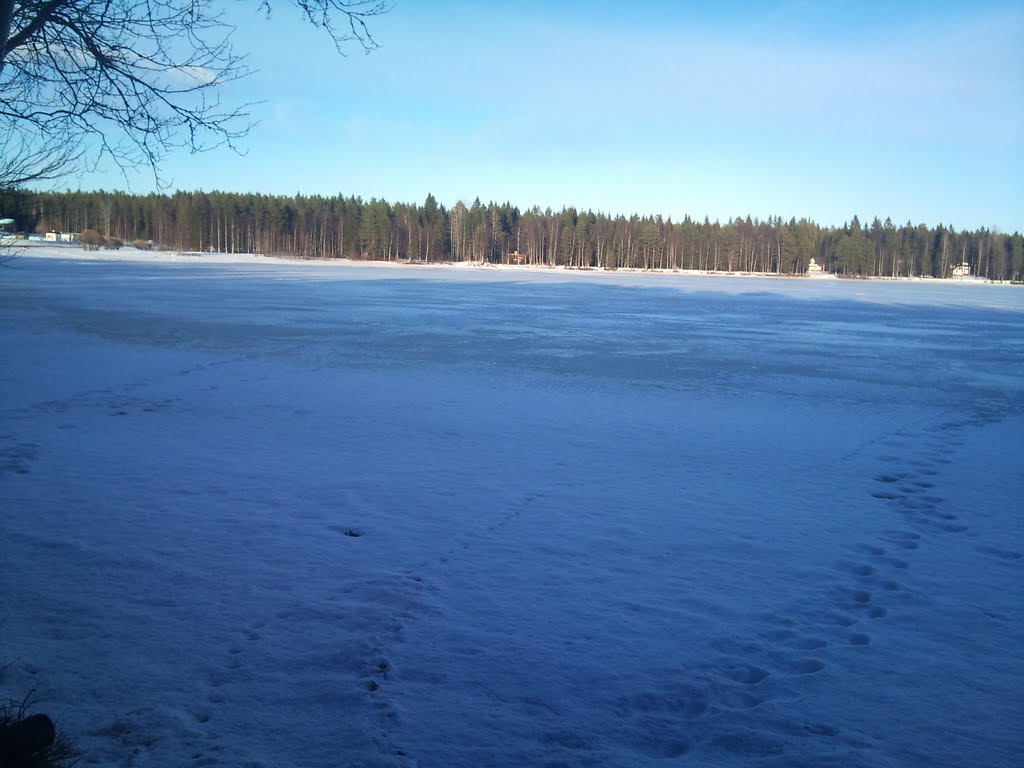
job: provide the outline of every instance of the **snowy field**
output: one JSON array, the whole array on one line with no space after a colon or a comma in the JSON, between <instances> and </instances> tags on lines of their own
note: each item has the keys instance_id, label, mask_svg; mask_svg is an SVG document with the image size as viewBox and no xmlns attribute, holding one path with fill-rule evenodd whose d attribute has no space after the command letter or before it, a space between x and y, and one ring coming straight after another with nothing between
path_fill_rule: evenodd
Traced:
<instances>
[{"instance_id":1,"label":"snowy field","mask_svg":"<svg viewBox=\"0 0 1024 768\"><path fill-rule=\"evenodd\" d=\"M36 249L0 270L0 601L0 695L18 698L31 688L78 744L82 766L415 766L438 768L537 766L1019 766L1024 760L1024 460L1024 290L1009 286L691 277L289 264L248 258L229 265L205 257L94 261L73 249Z\"/></svg>"}]
</instances>

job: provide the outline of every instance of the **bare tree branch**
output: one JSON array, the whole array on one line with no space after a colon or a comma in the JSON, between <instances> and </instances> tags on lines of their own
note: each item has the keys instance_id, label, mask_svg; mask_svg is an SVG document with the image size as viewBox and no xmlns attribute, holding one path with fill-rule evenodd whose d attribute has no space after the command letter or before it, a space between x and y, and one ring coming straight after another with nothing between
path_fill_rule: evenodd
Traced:
<instances>
[{"instance_id":1,"label":"bare tree branch","mask_svg":"<svg viewBox=\"0 0 1024 768\"><path fill-rule=\"evenodd\" d=\"M197 152L225 145L234 148L253 126L249 104L227 104L220 99L223 85L251 74L245 57L232 46L233 26L226 20L223 0L0 0L0 135L9 137L0 141L0 188L51 178L110 159L124 171L147 166L161 187L160 167L169 152L182 149ZM279 0L295 8L308 23L327 33L343 56L348 45L357 44L367 53L378 47L367 21L391 9L384 0ZM269 18L273 0L260 0L257 11Z\"/></svg>"},{"instance_id":2,"label":"bare tree branch","mask_svg":"<svg viewBox=\"0 0 1024 768\"><path fill-rule=\"evenodd\" d=\"M77 167L82 157L82 151L77 142L65 136L51 136L47 142L39 143L18 131L13 131L0 138L0 177L6 187L19 187L31 181L51 180L66 174L68 170Z\"/></svg>"}]
</instances>

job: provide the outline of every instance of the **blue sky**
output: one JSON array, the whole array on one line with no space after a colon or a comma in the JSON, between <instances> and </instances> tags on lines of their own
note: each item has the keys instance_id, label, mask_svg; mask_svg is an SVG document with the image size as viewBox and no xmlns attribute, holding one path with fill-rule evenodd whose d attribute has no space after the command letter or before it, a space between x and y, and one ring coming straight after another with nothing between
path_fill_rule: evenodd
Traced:
<instances>
[{"instance_id":1,"label":"blue sky","mask_svg":"<svg viewBox=\"0 0 1024 768\"><path fill-rule=\"evenodd\" d=\"M260 123L243 142L244 158L222 149L196 156L174 155L164 168L174 188L363 196L419 203L431 192L445 205L476 198L560 209L564 204L597 211L703 218L805 216L828 226L876 216L906 222L1024 231L1024 5L1018 2L730 2L436 2L397 0L392 11L371 25L382 48L367 57L355 49L343 59L324 35L306 26L281 2L269 24L241 3L226 6L237 27L236 43L259 73L229 87L226 98L263 101L254 111ZM75 180L84 188L128 186L118 174L91 174ZM149 175L129 176L132 191L151 191Z\"/></svg>"}]
</instances>

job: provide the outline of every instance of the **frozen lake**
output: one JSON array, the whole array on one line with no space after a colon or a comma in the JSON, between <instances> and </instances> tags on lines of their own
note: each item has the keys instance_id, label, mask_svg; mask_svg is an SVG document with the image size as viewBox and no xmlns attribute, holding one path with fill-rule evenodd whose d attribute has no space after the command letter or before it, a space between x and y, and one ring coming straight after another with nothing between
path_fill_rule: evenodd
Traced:
<instances>
[{"instance_id":1,"label":"frozen lake","mask_svg":"<svg viewBox=\"0 0 1024 768\"><path fill-rule=\"evenodd\" d=\"M32 688L82 750L81 765L156 766L913 766L1017 766L1024 756L1024 518L1024 289L1006 286L554 273L190 261L108 262L26 256L0 272L0 618L0 695L17 698Z\"/></svg>"}]
</instances>

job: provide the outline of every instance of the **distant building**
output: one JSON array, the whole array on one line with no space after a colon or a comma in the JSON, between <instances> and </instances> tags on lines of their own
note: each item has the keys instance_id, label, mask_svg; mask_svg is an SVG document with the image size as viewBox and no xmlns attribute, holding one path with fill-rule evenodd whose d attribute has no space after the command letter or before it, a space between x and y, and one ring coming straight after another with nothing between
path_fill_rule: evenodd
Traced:
<instances>
[{"instance_id":1,"label":"distant building","mask_svg":"<svg viewBox=\"0 0 1024 768\"><path fill-rule=\"evenodd\" d=\"M512 253L508 257L508 264L523 264L527 263L528 258L526 254L522 254L517 251Z\"/></svg>"},{"instance_id":2,"label":"distant building","mask_svg":"<svg viewBox=\"0 0 1024 768\"><path fill-rule=\"evenodd\" d=\"M818 264L814 258L812 257L809 262L807 270L807 274L822 274L824 271L823 265Z\"/></svg>"},{"instance_id":3,"label":"distant building","mask_svg":"<svg viewBox=\"0 0 1024 768\"><path fill-rule=\"evenodd\" d=\"M15 235L8 233L7 228L15 224L15 220L10 218L0 218L0 245L8 246L14 244L16 241Z\"/></svg>"},{"instance_id":4,"label":"distant building","mask_svg":"<svg viewBox=\"0 0 1024 768\"><path fill-rule=\"evenodd\" d=\"M969 277L971 273L969 264L965 261L952 267L952 277Z\"/></svg>"},{"instance_id":5,"label":"distant building","mask_svg":"<svg viewBox=\"0 0 1024 768\"><path fill-rule=\"evenodd\" d=\"M79 233L69 233L47 232L45 235L45 241L50 242L57 242L76 243L79 239Z\"/></svg>"}]
</instances>

